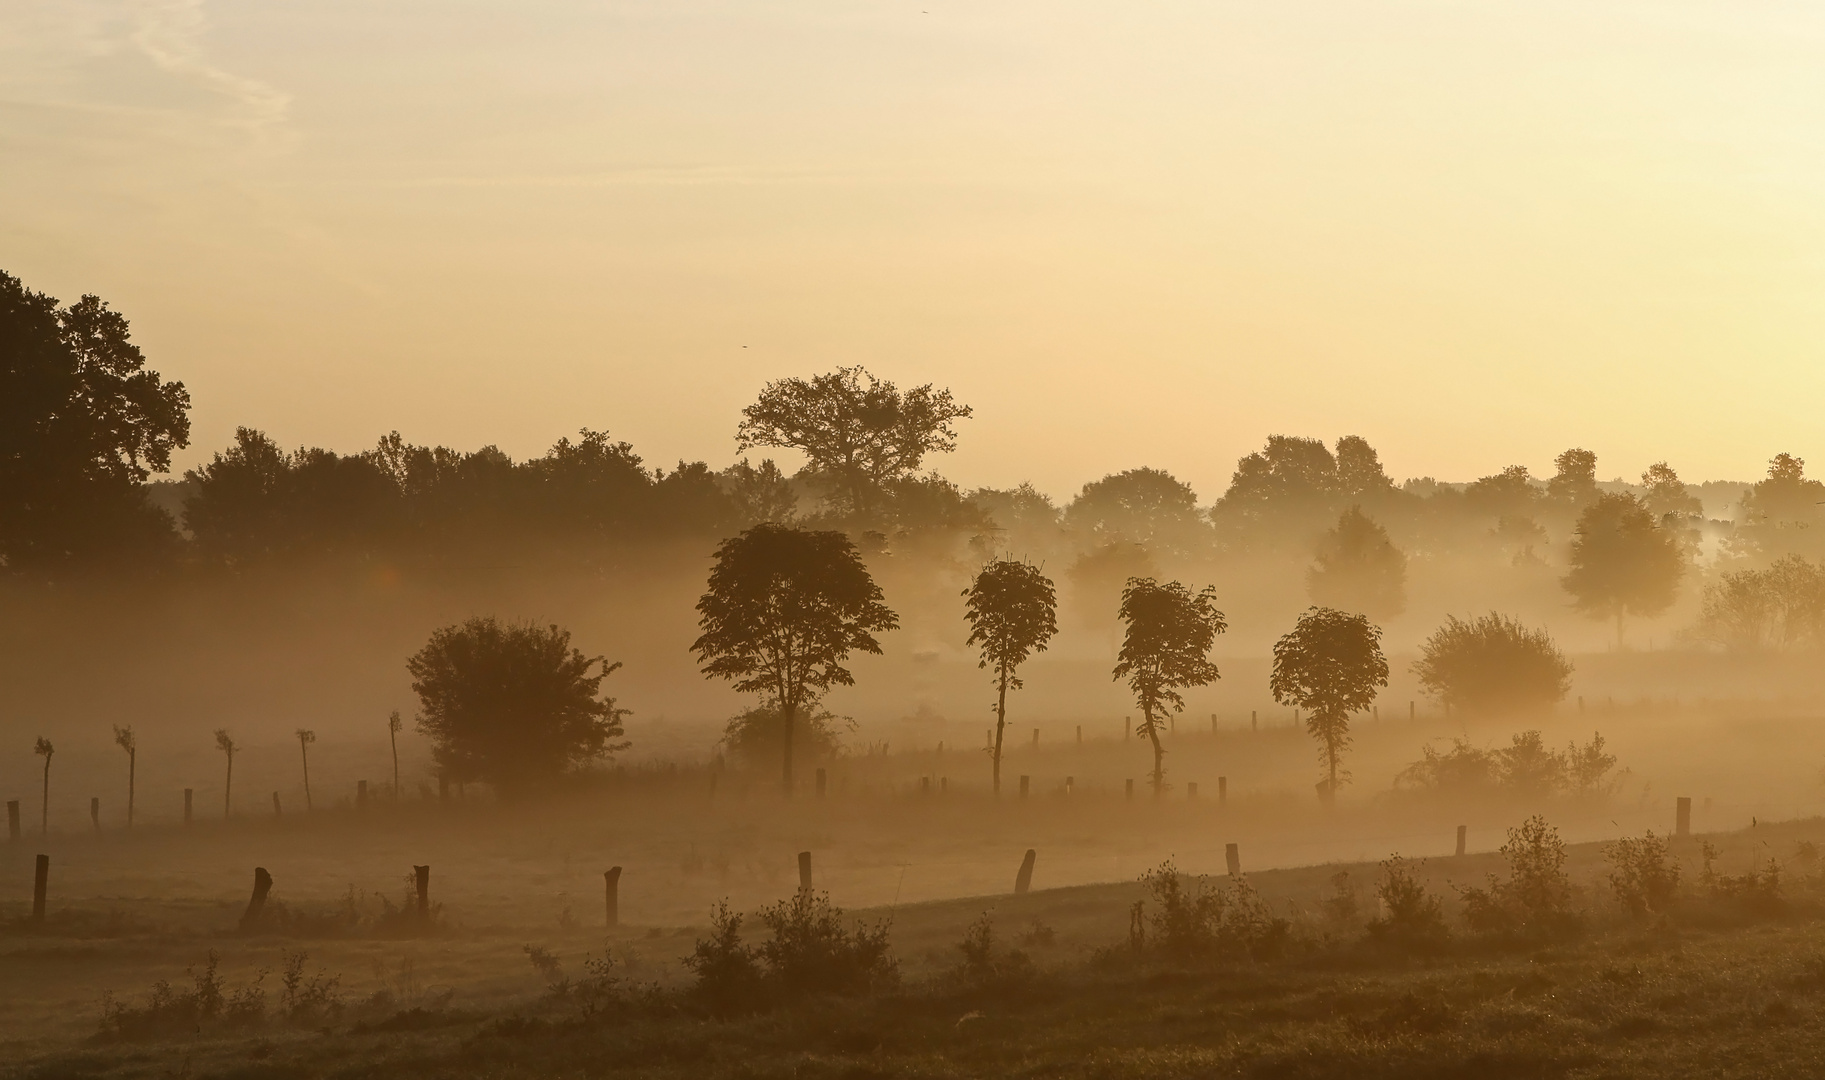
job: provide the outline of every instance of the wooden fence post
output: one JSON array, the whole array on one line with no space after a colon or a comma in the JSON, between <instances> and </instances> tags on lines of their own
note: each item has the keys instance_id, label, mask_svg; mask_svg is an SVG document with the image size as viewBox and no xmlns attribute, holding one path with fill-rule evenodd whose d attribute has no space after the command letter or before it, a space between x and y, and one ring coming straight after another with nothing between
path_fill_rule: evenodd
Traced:
<instances>
[{"instance_id":1,"label":"wooden fence post","mask_svg":"<svg viewBox=\"0 0 1825 1080\"><path fill-rule=\"evenodd\" d=\"M244 933L253 930L258 923L273 882L269 873L264 867L256 867L254 873L254 884L249 903L241 919L239 929Z\"/></svg>"},{"instance_id":2,"label":"wooden fence post","mask_svg":"<svg viewBox=\"0 0 1825 1080\"><path fill-rule=\"evenodd\" d=\"M1676 835L1682 837L1690 835L1691 799L1687 797L1678 797L1676 803Z\"/></svg>"},{"instance_id":3,"label":"wooden fence post","mask_svg":"<svg viewBox=\"0 0 1825 1080\"><path fill-rule=\"evenodd\" d=\"M90 810L93 828L95 832L100 832L99 815L99 798L92 796L90 806Z\"/></svg>"},{"instance_id":4,"label":"wooden fence post","mask_svg":"<svg viewBox=\"0 0 1825 1080\"><path fill-rule=\"evenodd\" d=\"M8 830L9 841L16 842L21 839L21 825L20 802L16 800L9 800L7 804Z\"/></svg>"},{"instance_id":5,"label":"wooden fence post","mask_svg":"<svg viewBox=\"0 0 1825 1080\"><path fill-rule=\"evenodd\" d=\"M1466 854L1467 832L1467 825L1458 825L1456 833L1456 848L1455 855L1462 856Z\"/></svg>"},{"instance_id":6,"label":"wooden fence post","mask_svg":"<svg viewBox=\"0 0 1825 1080\"><path fill-rule=\"evenodd\" d=\"M1024 799L1028 798L1030 778L1027 774L1019 776L1019 798Z\"/></svg>"},{"instance_id":7,"label":"wooden fence post","mask_svg":"<svg viewBox=\"0 0 1825 1080\"><path fill-rule=\"evenodd\" d=\"M1189 782L1187 785L1187 797L1188 801L1196 801L1198 790L1198 784L1195 782Z\"/></svg>"},{"instance_id":8,"label":"wooden fence post","mask_svg":"<svg viewBox=\"0 0 1825 1080\"><path fill-rule=\"evenodd\" d=\"M920 795L929 797L931 789L931 778L928 776L923 776L919 778L920 788Z\"/></svg>"},{"instance_id":9,"label":"wooden fence post","mask_svg":"<svg viewBox=\"0 0 1825 1080\"><path fill-rule=\"evenodd\" d=\"M1036 727L1033 730L1032 747L1037 750L1039 743L1040 729Z\"/></svg>"},{"instance_id":10,"label":"wooden fence post","mask_svg":"<svg viewBox=\"0 0 1825 1080\"><path fill-rule=\"evenodd\" d=\"M1125 797L1127 801L1132 801L1134 794L1134 779L1127 779L1125 782Z\"/></svg>"},{"instance_id":11,"label":"wooden fence post","mask_svg":"<svg viewBox=\"0 0 1825 1080\"><path fill-rule=\"evenodd\" d=\"M1226 776L1218 776L1218 804L1220 808L1226 806L1227 794L1227 780Z\"/></svg>"},{"instance_id":12,"label":"wooden fence post","mask_svg":"<svg viewBox=\"0 0 1825 1080\"><path fill-rule=\"evenodd\" d=\"M1015 895L1025 895L1029 891L1036 858L1036 849L1028 849L1025 854L1016 878L1015 889Z\"/></svg>"},{"instance_id":13,"label":"wooden fence post","mask_svg":"<svg viewBox=\"0 0 1825 1080\"><path fill-rule=\"evenodd\" d=\"M1251 710L1251 732L1258 732L1258 710Z\"/></svg>"},{"instance_id":14,"label":"wooden fence post","mask_svg":"<svg viewBox=\"0 0 1825 1080\"><path fill-rule=\"evenodd\" d=\"M34 923L41 924L45 921L46 909L46 900L48 884L49 855L39 853L36 857L32 913L31 918Z\"/></svg>"},{"instance_id":15,"label":"wooden fence post","mask_svg":"<svg viewBox=\"0 0 1825 1080\"><path fill-rule=\"evenodd\" d=\"M430 869L429 865L414 865L414 881L416 892L416 901L417 917L421 927L429 926L430 916L428 896L429 892Z\"/></svg>"},{"instance_id":16,"label":"wooden fence post","mask_svg":"<svg viewBox=\"0 0 1825 1080\"><path fill-rule=\"evenodd\" d=\"M1081 747L1083 742L1082 729L1082 725L1076 725L1076 743L1078 747Z\"/></svg>"},{"instance_id":17,"label":"wooden fence post","mask_svg":"<svg viewBox=\"0 0 1825 1080\"><path fill-rule=\"evenodd\" d=\"M610 929L618 928L618 884L623 868L615 865L605 872L606 925Z\"/></svg>"},{"instance_id":18,"label":"wooden fence post","mask_svg":"<svg viewBox=\"0 0 1825 1080\"><path fill-rule=\"evenodd\" d=\"M275 791L272 794L272 800L273 810L276 818L282 816L282 810L279 792Z\"/></svg>"},{"instance_id":19,"label":"wooden fence post","mask_svg":"<svg viewBox=\"0 0 1825 1080\"><path fill-rule=\"evenodd\" d=\"M184 791L184 808L183 821L185 826L191 826L193 819L193 789L187 788Z\"/></svg>"},{"instance_id":20,"label":"wooden fence post","mask_svg":"<svg viewBox=\"0 0 1825 1080\"><path fill-rule=\"evenodd\" d=\"M809 892L812 888L812 856L810 851L801 851L798 855L798 862L800 881L800 891Z\"/></svg>"},{"instance_id":21,"label":"wooden fence post","mask_svg":"<svg viewBox=\"0 0 1825 1080\"><path fill-rule=\"evenodd\" d=\"M357 786L356 807L358 810L365 809L367 803L368 791L366 780L359 780Z\"/></svg>"},{"instance_id":22,"label":"wooden fence post","mask_svg":"<svg viewBox=\"0 0 1825 1080\"><path fill-rule=\"evenodd\" d=\"M1065 780L1065 792L1067 796L1074 794L1074 776L1067 776Z\"/></svg>"},{"instance_id":23,"label":"wooden fence post","mask_svg":"<svg viewBox=\"0 0 1825 1080\"><path fill-rule=\"evenodd\" d=\"M1232 876L1240 875L1241 867L1239 856L1239 846L1235 843L1228 843L1225 847L1225 855L1228 874Z\"/></svg>"}]
</instances>

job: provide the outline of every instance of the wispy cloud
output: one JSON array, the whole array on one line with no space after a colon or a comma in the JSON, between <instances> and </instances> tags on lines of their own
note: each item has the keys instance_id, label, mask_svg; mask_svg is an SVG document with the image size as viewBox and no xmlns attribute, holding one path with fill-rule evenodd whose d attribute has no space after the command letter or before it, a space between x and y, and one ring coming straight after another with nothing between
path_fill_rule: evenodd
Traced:
<instances>
[{"instance_id":1,"label":"wispy cloud","mask_svg":"<svg viewBox=\"0 0 1825 1080\"><path fill-rule=\"evenodd\" d=\"M134 46L162 70L230 101L235 107L231 123L263 136L270 136L285 125L291 99L290 95L260 80L230 72L207 60L201 42L209 26L203 0L132 0L133 28L129 37Z\"/></svg>"}]
</instances>

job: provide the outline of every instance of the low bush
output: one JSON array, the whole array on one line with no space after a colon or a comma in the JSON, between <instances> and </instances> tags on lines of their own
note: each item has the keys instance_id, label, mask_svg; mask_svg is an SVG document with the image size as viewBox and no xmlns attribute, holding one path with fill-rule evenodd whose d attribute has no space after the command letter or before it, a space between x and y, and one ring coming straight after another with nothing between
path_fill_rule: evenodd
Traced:
<instances>
[{"instance_id":1,"label":"low bush","mask_svg":"<svg viewBox=\"0 0 1825 1080\"><path fill-rule=\"evenodd\" d=\"M1290 937L1290 922L1272 915L1264 902L1243 877L1235 877L1228 888L1207 886L1204 877L1192 878L1180 873L1170 858L1141 876L1154 909L1143 925L1146 901L1137 902L1132 914L1131 943L1141 949L1150 943L1154 950L1177 956L1265 959L1282 954Z\"/></svg>"},{"instance_id":2,"label":"low bush","mask_svg":"<svg viewBox=\"0 0 1825 1080\"><path fill-rule=\"evenodd\" d=\"M1033 962L1024 951L1002 949L997 942L991 913L985 911L968 929L957 947L963 959L956 972L958 980L973 990L1007 990L1017 988L1030 982L1036 972Z\"/></svg>"},{"instance_id":3,"label":"low bush","mask_svg":"<svg viewBox=\"0 0 1825 1080\"><path fill-rule=\"evenodd\" d=\"M1581 920L1571 907L1571 886L1564 869L1566 847L1555 829L1537 814L1508 831L1508 840L1500 850L1510 867L1507 881L1490 876L1487 889L1467 888L1460 890L1466 923L1474 930L1491 934L1548 940L1572 935L1581 927Z\"/></svg>"},{"instance_id":4,"label":"low bush","mask_svg":"<svg viewBox=\"0 0 1825 1080\"><path fill-rule=\"evenodd\" d=\"M889 988L898 983L898 966L889 953L889 928L887 924L843 926L841 909L831 906L827 895L806 890L761 911L757 917L773 936L756 947L744 944L741 937L742 916L721 903L712 912L711 936L697 941L693 953L682 961L698 978L692 992L699 1002L716 1012L730 1012L756 1005L764 995L788 999L827 994L861 994Z\"/></svg>"},{"instance_id":5,"label":"low bush","mask_svg":"<svg viewBox=\"0 0 1825 1080\"><path fill-rule=\"evenodd\" d=\"M1441 900L1428 892L1404 859L1396 855L1381 863L1381 876L1375 889L1383 912L1368 923L1366 929L1370 939L1376 943L1402 951L1434 952L1443 948L1449 940L1449 930L1445 922Z\"/></svg>"},{"instance_id":6,"label":"low bush","mask_svg":"<svg viewBox=\"0 0 1825 1080\"><path fill-rule=\"evenodd\" d=\"M1615 899L1629 915L1638 920L1669 911L1677 895L1680 873L1677 863L1670 859L1664 838L1658 837L1650 830L1641 838L1624 837L1605 849L1604 856L1612 868L1607 878Z\"/></svg>"},{"instance_id":7,"label":"low bush","mask_svg":"<svg viewBox=\"0 0 1825 1080\"><path fill-rule=\"evenodd\" d=\"M100 1037L110 1040L134 1040L195 1033L207 1025L225 1028L240 1028L257 1024L265 1018L265 996L261 983L266 972L259 971L251 983L228 993L218 969L220 956L211 949L200 969L186 969L192 981L191 989L177 989L164 979L155 983L144 1006L132 1007L105 993L101 1002Z\"/></svg>"}]
</instances>

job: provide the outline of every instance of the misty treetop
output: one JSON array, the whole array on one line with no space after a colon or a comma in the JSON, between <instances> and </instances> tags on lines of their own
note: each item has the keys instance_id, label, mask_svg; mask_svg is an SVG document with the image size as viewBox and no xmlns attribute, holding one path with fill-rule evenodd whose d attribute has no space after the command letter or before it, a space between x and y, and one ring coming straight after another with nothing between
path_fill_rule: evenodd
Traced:
<instances>
[{"instance_id":1,"label":"misty treetop","mask_svg":"<svg viewBox=\"0 0 1825 1080\"><path fill-rule=\"evenodd\" d=\"M1533 629L1504 614L1493 612L1467 621L1452 616L1422 644L1420 658L1411 666L1423 689L1445 705L1484 715L1543 709L1559 702L1569 691L1573 667L1544 629Z\"/></svg>"},{"instance_id":2,"label":"misty treetop","mask_svg":"<svg viewBox=\"0 0 1825 1080\"><path fill-rule=\"evenodd\" d=\"M432 742L433 755L444 777L453 782L487 781L507 798L525 797L577 767L624 749L622 721L630 712L601 694L601 683L621 665L572 647L570 633L556 626L507 623L493 617L477 617L436 630L423 648L406 661L421 708L416 727ZM300 731L301 746L311 741Z\"/></svg>"},{"instance_id":3,"label":"misty treetop","mask_svg":"<svg viewBox=\"0 0 1825 1080\"><path fill-rule=\"evenodd\" d=\"M1180 690L1207 685L1221 676L1216 665L1207 658L1217 636L1228 628L1224 614L1215 607L1215 588L1209 585L1195 594L1178 580L1162 583L1150 578L1130 579L1122 595L1118 618L1124 626L1124 639L1112 677L1117 680L1126 679L1143 717L1135 732L1149 739L1154 757L1152 784L1156 798L1165 791L1161 730L1171 714L1183 710L1184 702Z\"/></svg>"},{"instance_id":4,"label":"misty treetop","mask_svg":"<svg viewBox=\"0 0 1825 1080\"><path fill-rule=\"evenodd\" d=\"M756 694L781 716L784 785L789 793L793 782L793 738L796 721L832 687L855 684L846 663L851 652L879 654L882 648L874 635L899 626L852 541L843 533L762 523L718 545L706 590L697 604L702 634L690 645L707 677L729 679L739 692Z\"/></svg>"},{"instance_id":5,"label":"misty treetop","mask_svg":"<svg viewBox=\"0 0 1825 1080\"><path fill-rule=\"evenodd\" d=\"M999 793L1009 690L1023 687L1017 671L1033 652L1044 651L1057 630L1055 589L1052 581L1032 564L1007 558L993 560L981 570L962 594L966 601L965 618L971 629L965 645L980 648L979 668L993 670L997 686L996 723L991 751L994 792Z\"/></svg>"},{"instance_id":6,"label":"misty treetop","mask_svg":"<svg viewBox=\"0 0 1825 1080\"><path fill-rule=\"evenodd\" d=\"M1340 768L1342 752L1349 746L1349 714L1370 708L1379 689L1387 685L1389 668L1380 646L1382 631L1363 616L1316 606L1300 616L1294 628L1274 645L1270 690L1277 702L1309 709L1307 731L1319 742L1327 773L1325 792L1328 799L1347 775Z\"/></svg>"}]
</instances>

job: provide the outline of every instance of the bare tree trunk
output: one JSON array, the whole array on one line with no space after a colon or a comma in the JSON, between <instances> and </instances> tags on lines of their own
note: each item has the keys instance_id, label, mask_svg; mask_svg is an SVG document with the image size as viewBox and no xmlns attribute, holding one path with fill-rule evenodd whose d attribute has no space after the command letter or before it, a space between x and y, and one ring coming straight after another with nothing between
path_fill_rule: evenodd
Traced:
<instances>
[{"instance_id":1,"label":"bare tree trunk","mask_svg":"<svg viewBox=\"0 0 1825 1080\"><path fill-rule=\"evenodd\" d=\"M1154 765L1152 780L1155 799L1163 797L1163 748L1158 736L1158 727L1149 708L1144 710L1144 725L1152 746L1154 757Z\"/></svg>"},{"instance_id":2,"label":"bare tree trunk","mask_svg":"<svg viewBox=\"0 0 1825 1080\"><path fill-rule=\"evenodd\" d=\"M224 817L226 821L231 815L232 773L232 767L233 753L227 753L227 766L224 801Z\"/></svg>"},{"instance_id":3,"label":"bare tree trunk","mask_svg":"<svg viewBox=\"0 0 1825 1080\"><path fill-rule=\"evenodd\" d=\"M136 780L136 751L129 751L129 794L127 824L128 828L132 828L134 816L134 804Z\"/></svg>"},{"instance_id":4,"label":"bare tree trunk","mask_svg":"<svg viewBox=\"0 0 1825 1080\"><path fill-rule=\"evenodd\" d=\"M308 766L308 749L301 741L301 752L303 764L303 778L308 812L313 809L309 783Z\"/></svg>"},{"instance_id":5,"label":"bare tree trunk","mask_svg":"<svg viewBox=\"0 0 1825 1080\"><path fill-rule=\"evenodd\" d=\"M400 797L398 756L397 751L397 734L389 723L389 732L393 763L393 801L398 802Z\"/></svg>"},{"instance_id":6,"label":"bare tree trunk","mask_svg":"<svg viewBox=\"0 0 1825 1080\"><path fill-rule=\"evenodd\" d=\"M793 732L796 707L794 703L782 702L783 742L783 790L786 797L791 798L793 787Z\"/></svg>"},{"instance_id":7,"label":"bare tree trunk","mask_svg":"<svg viewBox=\"0 0 1825 1080\"><path fill-rule=\"evenodd\" d=\"M999 797L1003 744L1003 736L1005 725L1005 709L1008 675L1005 665L1001 668L997 713L997 720L993 759L993 788L995 796Z\"/></svg>"},{"instance_id":8,"label":"bare tree trunk","mask_svg":"<svg viewBox=\"0 0 1825 1080\"><path fill-rule=\"evenodd\" d=\"M48 836L48 781L51 757L48 752L45 756L45 764L43 774L42 800L41 807L41 836Z\"/></svg>"}]
</instances>

